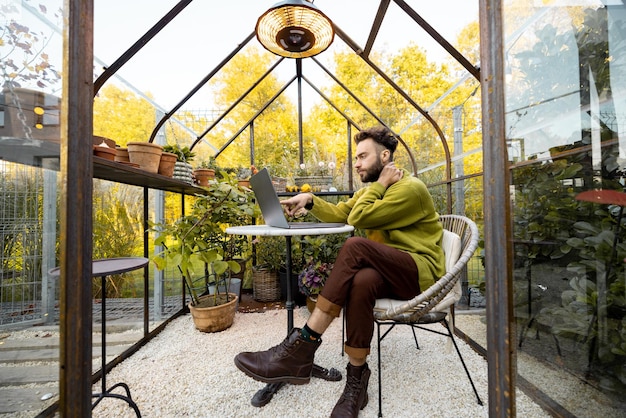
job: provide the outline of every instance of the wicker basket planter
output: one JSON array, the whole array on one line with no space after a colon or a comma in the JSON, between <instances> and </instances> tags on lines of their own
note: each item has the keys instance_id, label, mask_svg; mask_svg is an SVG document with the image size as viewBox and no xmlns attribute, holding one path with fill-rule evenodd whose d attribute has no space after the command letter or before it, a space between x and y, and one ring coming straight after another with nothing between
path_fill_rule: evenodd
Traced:
<instances>
[{"instance_id":1,"label":"wicker basket planter","mask_svg":"<svg viewBox=\"0 0 626 418\"><path fill-rule=\"evenodd\" d=\"M277 272L269 269L270 268L255 267L253 271L253 298L260 302L271 302L281 300L281 294L280 283Z\"/></svg>"},{"instance_id":2,"label":"wicker basket planter","mask_svg":"<svg viewBox=\"0 0 626 418\"><path fill-rule=\"evenodd\" d=\"M287 180L286 178L278 177L274 177L276 176L272 177L272 183L277 193L285 192L286 190Z\"/></svg>"},{"instance_id":3,"label":"wicker basket planter","mask_svg":"<svg viewBox=\"0 0 626 418\"><path fill-rule=\"evenodd\" d=\"M195 327L200 331L205 332L217 332L222 331L230 327L233 323L235 315L238 298L235 294L229 292L229 301L225 303L227 295L223 294L217 295L218 303L223 303L216 306L213 306L214 296L210 295L200 296L198 305L192 306L190 302L188 306L192 315Z\"/></svg>"}]
</instances>

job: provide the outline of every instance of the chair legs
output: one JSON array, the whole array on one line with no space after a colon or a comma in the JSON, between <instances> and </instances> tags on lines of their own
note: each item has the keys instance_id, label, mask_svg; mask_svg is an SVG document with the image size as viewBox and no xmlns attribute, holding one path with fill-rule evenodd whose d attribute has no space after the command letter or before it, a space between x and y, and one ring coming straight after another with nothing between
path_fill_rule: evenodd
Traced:
<instances>
[{"instance_id":1,"label":"chair legs","mask_svg":"<svg viewBox=\"0 0 626 418\"><path fill-rule=\"evenodd\" d=\"M393 326L381 337L380 333L381 323L375 320L377 328L377 357L378 389L378 404L379 408L378 417L382 417L382 387L381 358L381 342L384 337L393 327Z\"/></svg>"},{"instance_id":2,"label":"chair legs","mask_svg":"<svg viewBox=\"0 0 626 418\"><path fill-rule=\"evenodd\" d=\"M417 328L431 332L451 338L462 365L469 380L479 405L483 405L472 378L461 354L453 334L449 326L448 322L445 318L440 321L446 329L447 333L442 332L428 328L423 327L417 324L407 324L396 322L375 321L377 328L377 350L378 372L378 400L379 408L378 417L382 417L382 387L381 356L381 342L390 331L397 325L407 325L411 326L417 349L419 348L415 332L415 328ZM388 330L381 335L381 326L386 325L390 327Z\"/></svg>"},{"instance_id":3,"label":"chair legs","mask_svg":"<svg viewBox=\"0 0 626 418\"><path fill-rule=\"evenodd\" d=\"M451 331L447 320L444 318L442 322L446 328L455 348L461 362L471 385L477 400L477 403L482 406L484 404L480 398L472 378L468 369L461 354L453 334Z\"/></svg>"}]
</instances>

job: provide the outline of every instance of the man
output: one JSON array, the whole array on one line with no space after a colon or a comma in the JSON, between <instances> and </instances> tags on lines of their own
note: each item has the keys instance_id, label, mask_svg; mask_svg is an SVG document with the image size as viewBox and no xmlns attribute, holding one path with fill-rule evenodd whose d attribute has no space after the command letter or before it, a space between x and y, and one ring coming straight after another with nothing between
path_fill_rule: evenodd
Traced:
<instances>
[{"instance_id":1,"label":"man","mask_svg":"<svg viewBox=\"0 0 626 418\"><path fill-rule=\"evenodd\" d=\"M392 158L399 140L385 127L375 127L357 133L354 138L357 145L355 168L362 181L371 185L358 191L347 201L335 205L309 193L302 193L282 202L288 214L292 215L303 208L324 222L346 222L365 231L367 238L351 237L345 242L338 255L331 273L317 300L316 306L303 329L294 328L280 345L263 352L242 352L235 357L236 366L252 378L267 383L285 382L295 384L305 384L310 380L315 352L321 343L321 335L345 306L347 337L344 348L349 358L345 388L330 417L357 417L368 401L367 389L370 373L366 360L374 330L373 307L377 298L410 299L433 284L436 279L445 273L443 252L440 245L443 232L432 198L423 182L395 166Z\"/></svg>"}]
</instances>

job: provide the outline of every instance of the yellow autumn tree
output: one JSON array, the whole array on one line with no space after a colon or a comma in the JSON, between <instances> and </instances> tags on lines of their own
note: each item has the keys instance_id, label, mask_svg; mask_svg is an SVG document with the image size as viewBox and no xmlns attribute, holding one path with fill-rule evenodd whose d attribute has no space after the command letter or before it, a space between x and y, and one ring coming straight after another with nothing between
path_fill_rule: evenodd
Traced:
<instances>
[{"instance_id":1,"label":"yellow autumn tree","mask_svg":"<svg viewBox=\"0 0 626 418\"><path fill-rule=\"evenodd\" d=\"M251 130L246 125L257 113L266 108L255 120L253 125L255 164L261 166L271 166L275 174L284 175L284 160L298 153L292 149L293 140L297 135L297 116L295 106L284 93L270 103L271 99L277 94L286 82L279 80L276 74L272 73L266 77L240 101L239 100L250 87L256 84L277 58L272 54L250 47L239 53L216 75L212 89L215 93L213 100L216 107L225 110L238 103L218 125L207 134L207 139L218 148L226 148L217 157L218 164L225 167L248 166L250 162ZM242 132L235 138L233 137L240 131Z\"/></svg>"},{"instance_id":2,"label":"yellow autumn tree","mask_svg":"<svg viewBox=\"0 0 626 418\"><path fill-rule=\"evenodd\" d=\"M115 141L117 145L124 146L129 142L147 142L156 124L156 112L151 104L131 91L122 89L114 84L104 85L94 100L94 129L94 135L107 137Z\"/></svg>"}]
</instances>

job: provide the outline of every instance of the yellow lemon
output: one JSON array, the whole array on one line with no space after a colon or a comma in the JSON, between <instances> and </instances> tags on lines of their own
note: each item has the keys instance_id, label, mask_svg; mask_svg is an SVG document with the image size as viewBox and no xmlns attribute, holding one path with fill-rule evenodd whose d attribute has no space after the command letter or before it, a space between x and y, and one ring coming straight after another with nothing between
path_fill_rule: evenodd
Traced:
<instances>
[{"instance_id":1,"label":"yellow lemon","mask_svg":"<svg viewBox=\"0 0 626 418\"><path fill-rule=\"evenodd\" d=\"M300 190L303 192L310 192L312 189L310 185L308 184L304 184L302 185Z\"/></svg>"}]
</instances>

